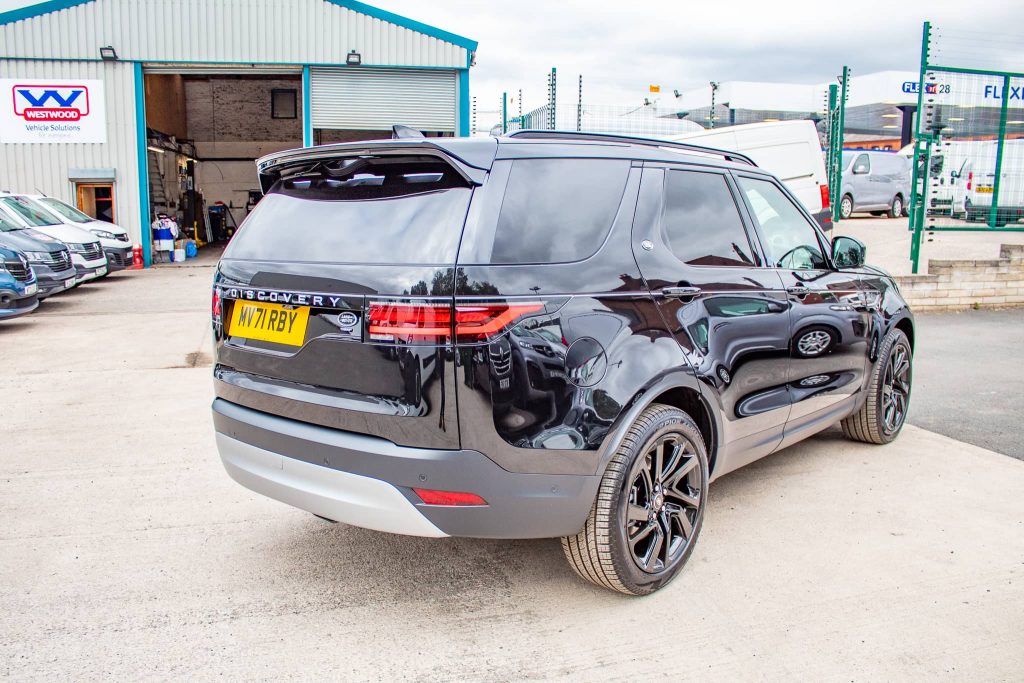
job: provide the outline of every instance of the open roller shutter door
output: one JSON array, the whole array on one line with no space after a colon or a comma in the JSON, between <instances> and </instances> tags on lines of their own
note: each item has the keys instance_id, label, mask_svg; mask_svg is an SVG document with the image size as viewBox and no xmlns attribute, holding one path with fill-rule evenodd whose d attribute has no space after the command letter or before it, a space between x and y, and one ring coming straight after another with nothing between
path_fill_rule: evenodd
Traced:
<instances>
[{"instance_id":1,"label":"open roller shutter door","mask_svg":"<svg viewBox=\"0 0 1024 683\"><path fill-rule=\"evenodd\" d=\"M456 131L457 95L456 76L455 71L342 67L340 68L311 68L311 111L313 127L325 129L386 130L397 123L425 131Z\"/></svg>"}]
</instances>

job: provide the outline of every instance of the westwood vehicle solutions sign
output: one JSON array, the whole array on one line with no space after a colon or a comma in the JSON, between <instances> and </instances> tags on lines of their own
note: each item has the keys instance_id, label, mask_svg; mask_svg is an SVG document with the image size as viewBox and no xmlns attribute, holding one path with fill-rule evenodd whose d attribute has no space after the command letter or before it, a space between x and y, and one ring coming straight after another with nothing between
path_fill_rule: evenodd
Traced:
<instances>
[{"instance_id":1,"label":"westwood vehicle solutions sign","mask_svg":"<svg viewBox=\"0 0 1024 683\"><path fill-rule=\"evenodd\" d=\"M106 127L103 82L98 80L20 79L0 79L0 143L106 143Z\"/></svg>"}]
</instances>

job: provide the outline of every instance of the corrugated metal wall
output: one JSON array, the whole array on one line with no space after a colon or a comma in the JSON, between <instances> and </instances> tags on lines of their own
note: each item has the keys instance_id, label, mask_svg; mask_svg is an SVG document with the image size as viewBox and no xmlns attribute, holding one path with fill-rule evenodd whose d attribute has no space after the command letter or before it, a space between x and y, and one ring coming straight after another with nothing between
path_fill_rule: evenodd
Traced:
<instances>
[{"instance_id":1,"label":"corrugated metal wall","mask_svg":"<svg viewBox=\"0 0 1024 683\"><path fill-rule=\"evenodd\" d=\"M98 79L105 81L104 94L106 109L107 143L52 143L0 144L0 188L18 192L41 192L75 204L74 187L68 176L69 169L116 168L115 195L115 210L117 222L132 234L133 242L140 242L139 186L136 137L134 69L131 63L12 61L0 60L0 78Z\"/></svg>"},{"instance_id":2,"label":"corrugated metal wall","mask_svg":"<svg viewBox=\"0 0 1024 683\"><path fill-rule=\"evenodd\" d=\"M99 46L112 45L121 59L138 61L239 62L309 64L343 64L350 49L360 52L364 64L379 65L465 68L469 62L467 52L463 47L320 0L99 0L0 27L0 57L25 57L75 59L97 59Z\"/></svg>"},{"instance_id":3,"label":"corrugated metal wall","mask_svg":"<svg viewBox=\"0 0 1024 683\"><path fill-rule=\"evenodd\" d=\"M315 128L367 130L387 129L394 124L405 124L424 131L456 132L456 72L444 70L384 69L357 69L338 67L334 68L313 68L311 75L311 93L312 123Z\"/></svg>"}]
</instances>

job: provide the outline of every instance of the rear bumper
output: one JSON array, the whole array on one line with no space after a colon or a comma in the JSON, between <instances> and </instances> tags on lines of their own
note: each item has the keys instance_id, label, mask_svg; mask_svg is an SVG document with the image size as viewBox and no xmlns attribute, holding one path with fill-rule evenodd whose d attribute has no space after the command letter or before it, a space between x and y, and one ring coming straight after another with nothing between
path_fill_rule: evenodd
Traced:
<instances>
[{"instance_id":1,"label":"rear bumper","mask_svg":"<svg viewBox=\"0 0 1024 683\"><path fill-rule=\"evenodd\" d=\"M832 212L830 208L826 208L812 214L812 216L824 232L829 232L833 229Z\"/></svg>"},{"instance_id":2,"label":"rear bumper","mask_svg":"<svg viewBox=\"0 0 1024 683\"><path fill-rule=\"evenodd\" d=\"M212 405L217 443L224 466L231 477L251 490L335 521L393 533L423 536L461 536L495 538L543 538L575 534L582 528L598 490L599 476L509 473L478 451L409 448L372 436L327 428L260 412L217 398ZM485 506L428 506L413 492L413 487L477 493L489 503Z\"/></svg>"}]
</instances>

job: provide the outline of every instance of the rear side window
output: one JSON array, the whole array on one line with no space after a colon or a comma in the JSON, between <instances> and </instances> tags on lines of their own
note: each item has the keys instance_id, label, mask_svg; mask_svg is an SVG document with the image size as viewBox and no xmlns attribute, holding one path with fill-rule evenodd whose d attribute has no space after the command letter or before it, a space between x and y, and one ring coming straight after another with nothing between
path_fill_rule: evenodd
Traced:
<instances>
[{"instance_id":1,"label":"rear side window","mask_svg":"<svg viewBox=\"0 0 1024 683\"><path fill-rule=\"evenodd\" d=\"M491 245L479 245L476 254L483 262L495 264L556 263L583 260L595 254L607 237L621 201L630 168L630 161L606 159L528 159L513 161L497 220Z\"/></svg>"},{"instance_id":2,"label":"rear side window","mask_svg":"<svg viewBox=\"0 0 1024 683\"><path fill-rule=\"evenodd\" d=\"M454 168L436 159L416 157L381 157L322 161L280 179L254 209L226 249L224 258L282 261L387 264L454 264L472 189Z\"/></svg>"},{"instance_id":3,"label":"rear side window","mask_svg":"<svg viewBox=\"0 0 1024 683\"><path fill-rule=\"evenodd\" d=\"M668 172L665 209L662 225L665 239L676 257L687 264L699 266L754 266L752 251L738 208L724 176L718 173L675 170Z\"/></svg>"}]
</instances>

